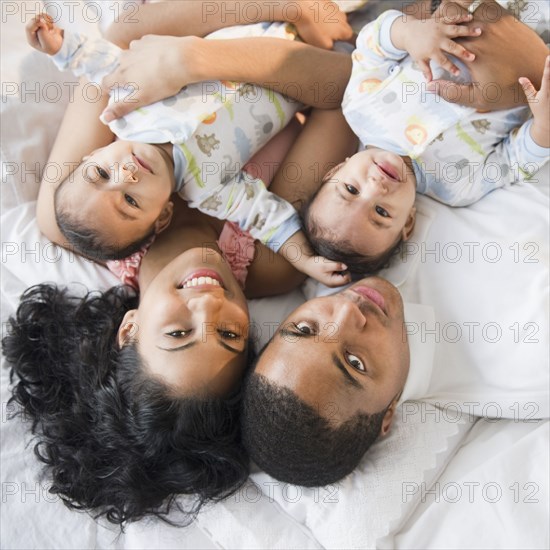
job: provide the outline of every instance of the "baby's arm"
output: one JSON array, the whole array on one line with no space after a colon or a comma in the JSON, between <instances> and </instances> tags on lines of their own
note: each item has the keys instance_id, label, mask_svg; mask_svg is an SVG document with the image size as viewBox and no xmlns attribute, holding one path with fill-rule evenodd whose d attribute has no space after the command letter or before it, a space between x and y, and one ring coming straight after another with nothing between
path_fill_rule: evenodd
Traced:
<instances>
[{"instance_id":1,"label":"baby's arm","mask_svg":"<svg viewBox=\"0 0 550 550\"><path fill-rule=\"evenodd\" d=\"M177 36L196 36L203 37L215 31L229 26L265 22L286 22L295 24L299 34L306 43L323 48L332 48L334 40L346 40L352 37L352 30L347 21L346 15L331 0L302 0L298 3L293 0L226 0L222 3L209 0L185 0L185 2L175 0L141 5L136 12L131 14L131 23L127 22L129 15L122 12L109 27L105 34L106 38L123 48L127 48L132 40L139 39L148 34Z\"/></svg>"},{"instance_id":2,"label":"baby's arm","mask_svg":"<svg viewBox=\"0 0 550 550\"><path fill-rule=\"evenodd\" d=\"M465 61L472 62L476 56L453 39L469 36L478 36L482 33L478 27L470 28L462 24L471 21L472 15L457 10L456 11L447 10L428 19L419 19L407 15L395 16L390 31L390 39L395 49L407 52L417 63L428 81L432 80L432 72L430 66L430 60L434 61L444 69L455 75L461 74L459 69L446 55L451 54Z\"/></svg>"},{"instance_id":3,"label":"baby's arm","mask_svg":"<svg viewBox=\"0 0 550 550\"><path fill-rule=\"evenodd\" d=\"M117 66L121 49L103 38L92 39L61 29L55 25L51 17L46 14L38 14L27 24L26 29L28 43L36 49L51 56L53 61L60 70L70 69L74 75L79 77L84 76L93 82L100 84L103 77L112 71Z\"/></svg>"},{"instance_id":4,"label":"baby's arm","mask_svg":"<svg viewBox=\"0 0 550 550\"><path fill-rule=\"evenodd\" d=\"M550 55L546 59L540 89L538 92L529 78L523 77L519 79L529 103L529 106L533 115L533 121L530 127L530 136L539 147L546 148L550 148ZM550 154L549 150L546 155Z\"/></svg>"}]
</instances>

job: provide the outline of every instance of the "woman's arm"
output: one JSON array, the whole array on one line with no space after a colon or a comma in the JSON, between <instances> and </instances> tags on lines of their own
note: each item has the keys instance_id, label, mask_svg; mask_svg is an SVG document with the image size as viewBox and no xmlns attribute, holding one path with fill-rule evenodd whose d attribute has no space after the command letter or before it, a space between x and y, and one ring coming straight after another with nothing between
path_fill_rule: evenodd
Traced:
<instances>
[{"instance_id":1,"label":"woman's arm","mask_svg":"<svg viewBox=\"0 0 550 550\"><path fill-rule=\"evenodd\" d=\"M352 30L347 21L346 15L330 0L302 0L298 2L291 0L226 0L213 2L212 0L172 0L141 5L137 10L135 4L122 6L105 34L106 38L123 48L127 48L132 41L149 34L179 36L196 36L203 37L210 33L223 28L236 25L275 21L286 22L295 24L300 35L307 43L324 48L332 48L333 40L346 40L352 37Z\"/></svg>"},{"instance_id":2,"label":"woman's arm","mask_svg":"<svg viewBox=\"0 0 550 550\"><path fill-rule=\"evenodd\" d=\"M57 226L54 208L54 195L57 188L74 170L81 162L83 157L95 149L106 145L112 142L114 137L108 126L102 124L99 120L99 116L107 104L108 97L104 94L97 102L94 95L100 92L99 87L95 86L93 92L94 96L92 101L88 98L87 93L92 97L92 91L84 87L88 82L82 78L78 86L74 90L74 95L71 97L47 163L44 169L37 202L37 220L39 228L46 237L57 244L63 245L67 242Z\"/></svg>"}]
</instances>

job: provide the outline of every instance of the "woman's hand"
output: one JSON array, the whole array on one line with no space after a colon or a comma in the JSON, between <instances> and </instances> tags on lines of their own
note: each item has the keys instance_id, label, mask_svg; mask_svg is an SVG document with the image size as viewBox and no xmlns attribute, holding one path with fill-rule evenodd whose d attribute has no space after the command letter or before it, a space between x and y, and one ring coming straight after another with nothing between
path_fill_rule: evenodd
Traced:
<instances>
[{"instance_id":1,"label":"woman's hand","mask_svg":"<svg viewBox=\"0 0 550 550\"><path fill-rule=\"evenodd\" d=\"M197 44L201 39L194 37L180 37L147 35L140 39L132 41L129 49L121 52L120 61L117 69L103 79L102 85L105 90L125 86L134 88L134 92L120 102L111 104L103 113L102 117L105 122L110 122L127 114L136 109L174 95L178 93L184 86L196 81L192 68Z\"/></svg>"},{"instance_id":2,"label":"woman's hand","mask_svg":"<svg viewBox=\"0 0 550 550\"><path fill-rule=\"evenodd\" d=\"M46 13L35 15L26 26L26 34L28 43L37 50L48 55L54 55L60 50L63 43L63 30L55 25L52 18Z\"/></svg>"},{"instance_id":3,"label":"woman's hand","mask_svg":"<svg viewBox=\"0 0 550 550\"><path fill-rule=\"evenodd\" d=\"M294 23L301 38L307 43L311 45L326 49L332 49L335 41L346 41L351 39L353 35L353 31L347 20L346 14L340 10L338 6L331 0L303 0L296 5L299 7L298 18Z\"/></svg>"}]
</instances>

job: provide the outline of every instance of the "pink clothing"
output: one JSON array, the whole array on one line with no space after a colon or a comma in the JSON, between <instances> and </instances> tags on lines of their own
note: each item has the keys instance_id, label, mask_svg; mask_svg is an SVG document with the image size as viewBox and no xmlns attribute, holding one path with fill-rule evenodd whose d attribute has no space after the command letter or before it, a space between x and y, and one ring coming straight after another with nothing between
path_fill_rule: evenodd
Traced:
<instances>
[{"instance_id":1,"label":"pink clothing","mask_svg":"<svg viewBox=\"0 0 550 550\"><path fill-rule=\"evenodd\" d=\"M255 250L254 240L251 235L247 232L242 231L238 225L231 222L226 222L221 233L217 243L223 255L240 286L244 289L248 271L248 267L254 258ZM122 283L133 287L134 289L139 290L138 276L141 262L151 245L155 239L153 238L146 244L140 250L128 257L120 260L113 260L106 263L108 269L118 277Z\"/></svg>"}]
</instances>

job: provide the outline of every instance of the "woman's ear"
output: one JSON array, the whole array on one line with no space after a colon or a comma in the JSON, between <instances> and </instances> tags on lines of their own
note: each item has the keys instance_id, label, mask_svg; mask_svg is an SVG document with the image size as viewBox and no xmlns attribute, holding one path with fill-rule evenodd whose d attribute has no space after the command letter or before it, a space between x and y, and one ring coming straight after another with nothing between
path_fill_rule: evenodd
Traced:
<instances>
[{"instance_id":1,"label":"woman's ear","mask_svg":"<svg viewBox=\"0 0 550 550\"><path fill-rule=\"evenodd\" d=\"M155 234L159 234L167 228L170 223L173 213L173 202L168 201L164 207L161 213L157 219L155 223Z\"/></svg>"},{"instance_id":2,"label":"woman's ear","mask_svg":"<svg viewBox=\"0 0 550 550\"><path fill-rule=\"evenodd\" d=\"M413 206L410 211L406 222L402 230L402 240L405 241L409 240L410 236L411 236L415 226L416 218L416 208L417 207Z\"/></svg>"},{"instance_id":3,"label":"woman's ear","mask_svg":"<svg viewBox=\"0 0 550 550\"><path fill-rule=\"evenodd\" d=\"M127 312L124 317L120 325L117 335L117 342L119 349L121 349L135 339L138 331L138 325L136 321L137 311L136 309L132 309Z\"/></svg>"}]
</instances>

